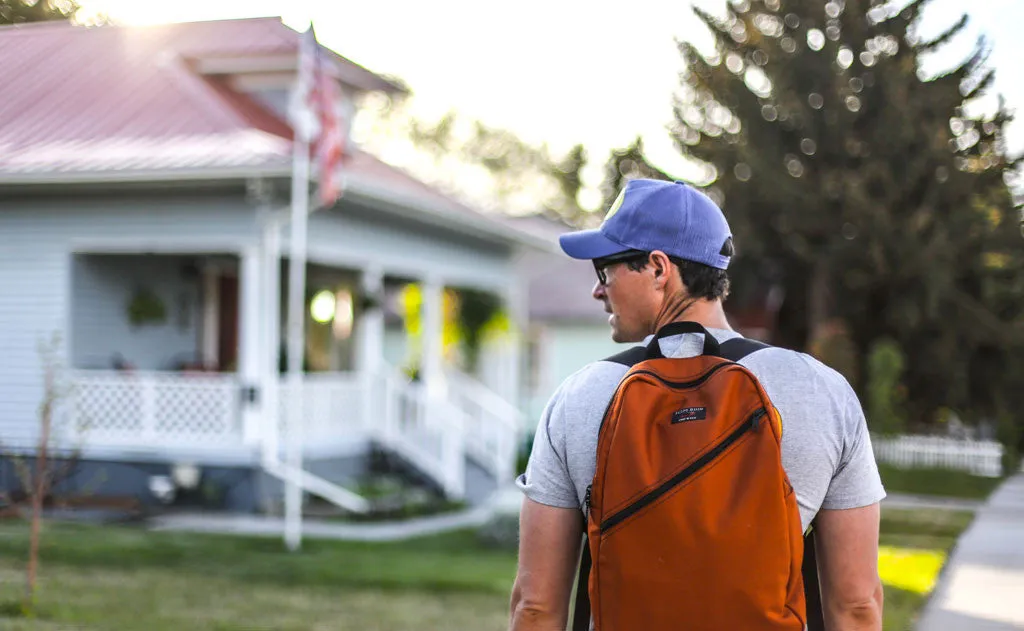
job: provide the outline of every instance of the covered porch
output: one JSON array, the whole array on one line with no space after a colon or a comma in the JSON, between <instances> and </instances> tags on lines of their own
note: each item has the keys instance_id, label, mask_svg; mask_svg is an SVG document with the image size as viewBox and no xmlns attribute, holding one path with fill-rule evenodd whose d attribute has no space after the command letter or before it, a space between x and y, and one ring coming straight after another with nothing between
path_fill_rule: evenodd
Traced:
<instances>
[{"instance_id":1,"label":"covered porch","mask_svg":"<svg viewBox=\"0 0 1024 631\"><path fill-rule=\"evenodd\" d=\"M88 452L143 455L168 461L258 463L269 453L282 455L289 431L286 412L297 388L284 379L283 326L288 264L270 235L254 246L213 252L182 248L164 252L84 251L74 252L68 336L72 381L66 410L77 440ZM467 456L502 480L511 477L520 425L519 411L495 390L516 388L518 358L514 341L493 343L482 351L475 376L467 375L445 350L446 294L454 290L439 273L413 275L406 269L385 270L384 265L360 265L311 252L306 291L305 373L300 385L304 423L297 429L306 458L331 458L361 452L376 444L397 452L457 496L462 490ZM411 337L401 310L405 287L417 287L417 336ZM507 305L514 295L497 287L496 295Z\"/></svg>"}]
</instances>

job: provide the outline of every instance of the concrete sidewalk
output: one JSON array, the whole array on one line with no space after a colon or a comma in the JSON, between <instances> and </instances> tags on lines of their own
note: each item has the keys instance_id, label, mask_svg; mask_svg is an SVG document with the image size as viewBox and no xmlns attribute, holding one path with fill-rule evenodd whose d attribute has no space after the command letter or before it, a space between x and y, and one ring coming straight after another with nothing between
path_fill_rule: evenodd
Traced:
<instances>
[{"instance_id":1,"label":"concrete sidewalk","mask_svg":"<svg viewBox=\"0 0 1024 631\"><path fill-rule=\"evenodd\" d=\"M436 534L461 529L480 527L496 516L517 514L522 495L514 486L496 491L487 502L480 506L455 513L417 518L402 521L366 523L349 523L312 518L304 518L302 524L303 537L361 541L395 541ZM284 520L278 517L244 514L186 513L157 517L151 520L149 526L151 530L211 533L237 535L279 537L283 535Z\"/></svg>"},{"instance_id":2,"label":"concrete sidewalk","mask_svg":"<svg viewBox=\"0 0 1024 631\"><path fill-rule=\"evenodd\" d=\"M917 631L997 631L1024 630L1024 474L1017 474L996 490L985 505L977 511L975 520L959 540L917 625Z\"/></svg>"},{"instance_id":3,"label":"concrete sidewalk","mask_svg":"<svg viewBox=\"0 0 1024 631\"><path fill-rule=\"evenodd\" d=\"M479 527L488 521L494 512L488 506L450 514L384 523L355 523L306 518L302 522L303 537L360 541L395 541L467 528ZM279 517L245 514L230 514L189 513L157 517L150 521L150 529L156 531L172 531L255 536L280 537L284 531L284 520Z\"/></svg>"}]
</instances>

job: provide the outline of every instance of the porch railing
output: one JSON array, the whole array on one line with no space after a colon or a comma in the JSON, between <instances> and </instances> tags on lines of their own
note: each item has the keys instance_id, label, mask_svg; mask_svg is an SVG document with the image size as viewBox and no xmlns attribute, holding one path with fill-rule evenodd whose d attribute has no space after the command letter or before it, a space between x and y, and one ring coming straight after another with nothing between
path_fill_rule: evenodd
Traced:
<instances>
[{"instance_id":1,"label":"porch railing","mask_svg":"<svg viewBox=\"0 0 1024 631\"><path fill-rule=\"evenodd\" d=\"M329 446L333 442L367 431L365 410L369 404L369 398L364 389L365 384L358 373L350 372L311 373L304 376L302 388L304 396L303 414L305 421L303 428L305 445ZM288 407L293 398L291 387L286 378L282 377L279 388L278 411L279 430L283 440L287 433Z\"/></svg>"},{"instance_id":2,"label":"porch railing","mask_svg":"<svg viewBox=\"0 0 1024 631\"><path fill-rule=\"evenodd\" d=\"M499 480L511 480L520 425L518 409L467 376L452 372L447 374L447 393L428 393L421 384L412 383L394 370L371 376L358 373L317 373L304 376L303 443L306 452L313 446L329 449L354 437L378 439L441 484L448 494L457 497L464 495L467 456ZM85 444L131 448L243 448L246 439L241 416L242 391L235 374L79 371L74 376L70 408L72 422ZM278 388L277 424L258 431L278 431L274 441L282 450L287 443L288 407L293 395L287 380L282 379Z\"/></svg>"}]
</instances>

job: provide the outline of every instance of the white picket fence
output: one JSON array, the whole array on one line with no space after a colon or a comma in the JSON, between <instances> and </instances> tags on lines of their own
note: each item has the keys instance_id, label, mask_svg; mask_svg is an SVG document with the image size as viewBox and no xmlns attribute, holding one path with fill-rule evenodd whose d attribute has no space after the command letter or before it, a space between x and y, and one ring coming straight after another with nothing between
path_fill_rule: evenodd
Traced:
<instances>
[{"instance_id":1,"label":"white picket fence","mask_svg":"<svg viewBox=\"0 0 1024 631\"><path fill-rule=\"evenodd\" d=\"M890 464L900 468L914 468L918 467L939 468L967 471L975 475L987 477L999 477L1002 473L1003 445L994 441L964 440L944 437L904 435L896 437L873 436L872 441L875 457L878 462Z\"/></svg>"}]
</instances>

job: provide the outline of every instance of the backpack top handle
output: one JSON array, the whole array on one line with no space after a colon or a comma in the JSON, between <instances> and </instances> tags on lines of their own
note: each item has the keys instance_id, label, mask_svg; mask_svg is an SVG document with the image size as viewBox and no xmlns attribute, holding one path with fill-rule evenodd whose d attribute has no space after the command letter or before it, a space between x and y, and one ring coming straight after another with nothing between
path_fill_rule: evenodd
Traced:
<instances>
[{"instance_id":1,"label":"backpack top handle","mask_svg":"<svg viewBox=\"0 0 1024 631\"><path fill-rule=\"evenodd\" d=\"M659 341L664 338L690 333L701 333L704 337L703 355L721 357L721 348L717 340L699 323L687 321L670 323L661 328L656 334L647 347L646 359L665 359L661 351Z\"/></svg>"}]
</instances>

